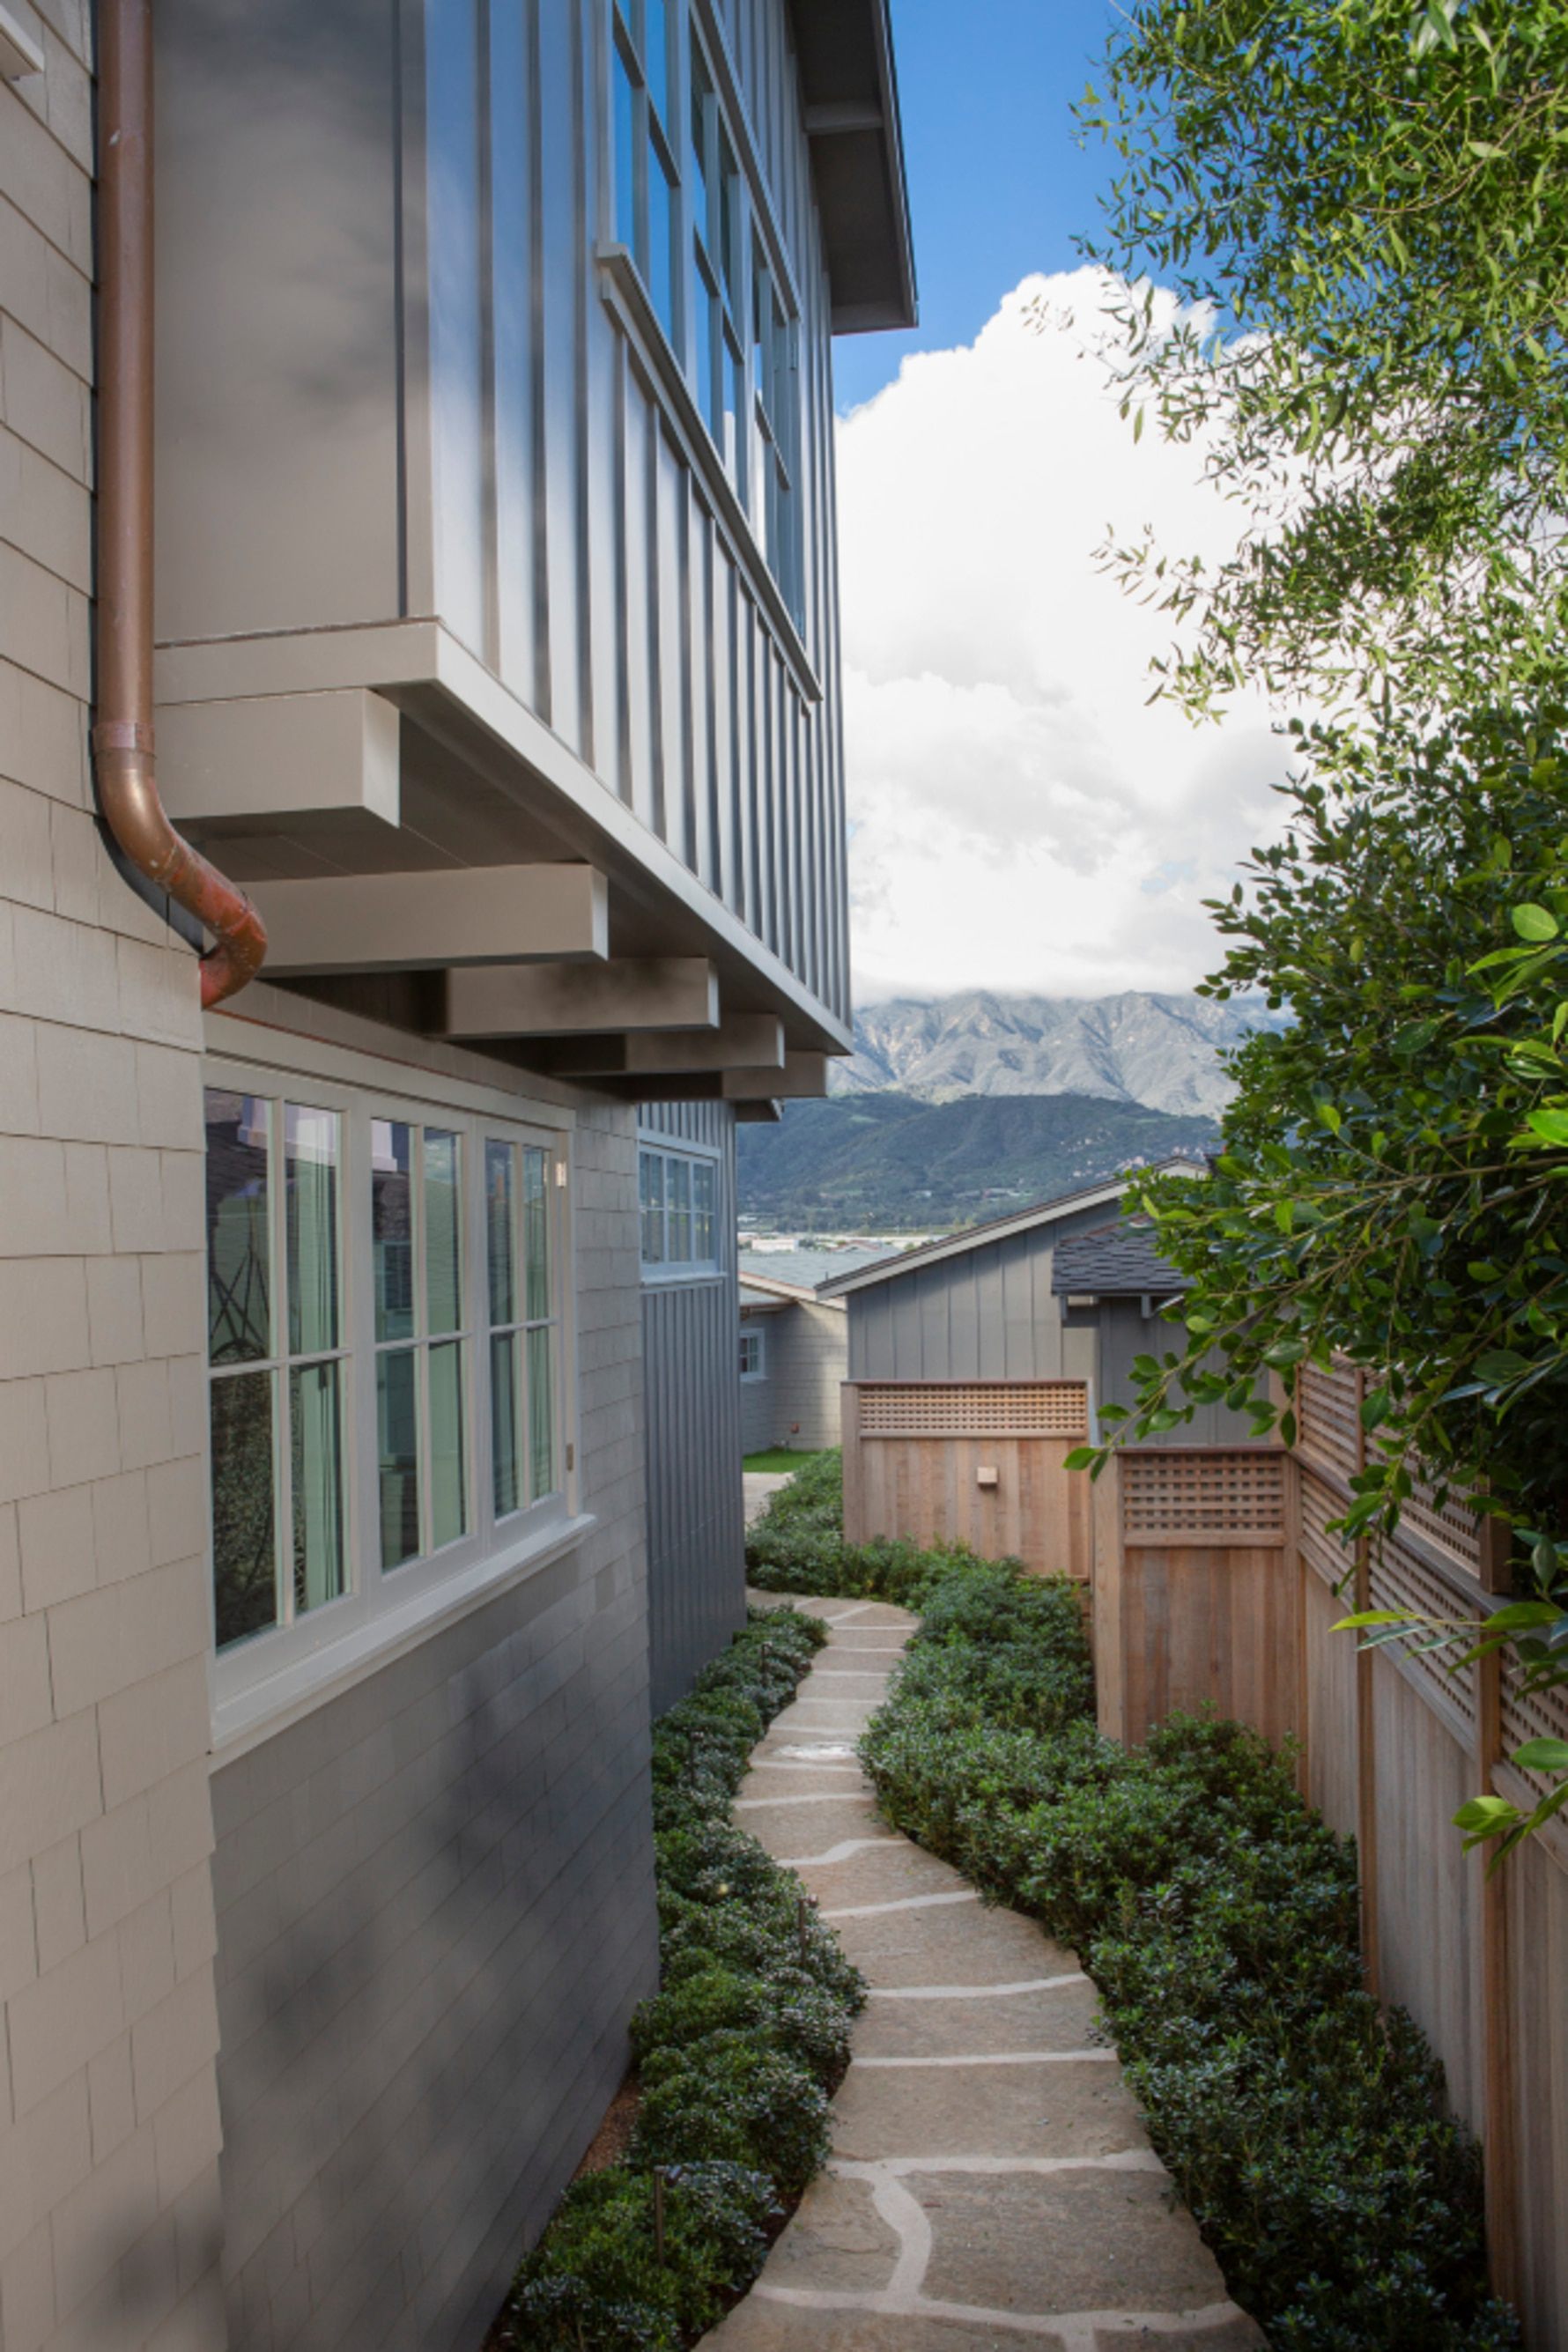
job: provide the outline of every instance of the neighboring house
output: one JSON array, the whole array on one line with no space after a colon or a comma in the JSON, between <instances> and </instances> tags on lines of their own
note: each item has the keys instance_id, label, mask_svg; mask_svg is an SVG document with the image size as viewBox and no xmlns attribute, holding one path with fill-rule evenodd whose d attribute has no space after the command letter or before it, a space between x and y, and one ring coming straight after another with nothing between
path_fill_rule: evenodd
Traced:
<instances>
[{"instance_id":1,"label":"neighboring house","mask_svg":"<svg viewBox=\"0 0 1568 2352\"><path fill-rule=\"evenodd\" d=\"M1181 1336L1158 1312L1181 1286L1149 1248L1141 1228L1117 1219L1126 1181L1119 1179L1057 1198L828 1280L819 1296L845 1301L848 1313L848 1365L843 1408L847 1524L854 1540L879 1534L960 1538L990 1554L1015 1552L1035 1567L1089 1575L1093 1536L1087 1481L1061 1466L1073 1447L1091 1436L1101 1403L1124 1401L1132 1356L1181 1345ZM1247 1425L1218 1407L1171 1433L1169 1443L1235 1443ZM1198 1176L1186 1162L1167 1164Z\"/></svg>"},{"instance_id":2,"label":"neighboring house","mask_svg":"<svg viewBox=\"0 0 1568 2352\"><path fill-rule=\"evenodd\" d=\"M829 335L910 320L911 278L886 0L5 0L0 10L0 2338L8 2352L475 2352L521 2249L569 2176L626 2064L627 2017L656 1979L647 1721L742 1613L731 1177L734 1122L823 1087L826 1056L849 1048ZM638 1131L689 1171L666 1200L665 1273L639 1263ZM203 874L161 836L152 768L154 536L157 781L169 814L221 871ZM253 894L271 937L263 979L202 1012L245 967L254 925L225 875ZM155 14L157 259L150 271L146 37ZM198 982L195 898L226 941Z\"/></svg>"},{"instance_id":3,"label":"neighboring house","mask_svg":"<svg viewBox=\"0 0 1568 2352\"><path fill-rule=\"evenodd\" d=\"M747 1455L777 1446L818 1451L840 1442L841 1390L847 1370L847 1316L841 1301L818 1299L812 1288L768 1278L747 1272L740 1286L739 1347L742 1439Z\"/></svg>"},{"instance_id":4,"label":"neighboring house","mask_svg":"<svg viewBox=\"0 0 1568 2352\"><path fill-rule=\"evenodd\" d=\"M644 1105L638 1114L638 1178L646 1433L651 1706L656 1714L675 1701L744 1612L734 1564L743 1546L741 1391L734 1363L733 1334L737 1306L733 1118L721 1105Z\"/></svg>"}]
</instances>

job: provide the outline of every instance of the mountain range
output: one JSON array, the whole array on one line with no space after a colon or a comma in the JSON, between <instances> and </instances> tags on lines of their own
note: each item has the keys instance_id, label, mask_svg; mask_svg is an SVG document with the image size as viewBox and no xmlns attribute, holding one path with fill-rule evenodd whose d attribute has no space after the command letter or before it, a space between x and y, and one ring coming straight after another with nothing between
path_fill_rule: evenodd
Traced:
<instances>
[{"instance_id":1,"label":"mountain range","mask_svg":"<svg viewBox=\"0 0 1568 2352\"><path fill-rule=\"evenodd\" d=\"M934 1000L898 999L865 1007L857 1020L854 1055L835 1066L828 1099L786 1105L781 1125L742 1127L738 1138L741 1214L750 1224L805 1231L917 1230L976 1221L1171 1155L1198 1157L1217 1139L1217 1118L1232 1092L1220 1055L1255 1028L1284 1025L1258 1002L1221 1004L1196 996L1131 992L1099 998L1061 999L973 992Z\"/></svg>"},{"instance_id":2,"label":"mountain range","mask_svg":"<svg viewBox=\"0 0 1568 2352\"><path fill-rule=\"evenodd\" d=\"M975 991L934 1000L897 999L864 1007L857 1018L855 1055L833 1068L834 1094L899 1093L941 1103L969 1096L1085 1096L1133 1104L1175 1115L1214 1118L1231 1092L1218 1056L1254 1028L1284 1024L1259 1002L1220 1003L1193 995L1130 992L1097 998L1046 998Z\"/></svg>"}]
</instances>

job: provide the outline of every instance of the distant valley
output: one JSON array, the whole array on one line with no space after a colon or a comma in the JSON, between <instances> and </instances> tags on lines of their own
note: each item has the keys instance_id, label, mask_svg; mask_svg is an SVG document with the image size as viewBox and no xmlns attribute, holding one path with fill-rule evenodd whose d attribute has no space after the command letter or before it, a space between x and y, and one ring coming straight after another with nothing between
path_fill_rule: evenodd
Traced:
<instances>
[{"instance_id":1,"label":"distant valley","mask_svg":"<svg viewBox=\"0 0 1568 2352\"><path fill-rule=\"evenodd\" d=\"M829 1099L787 1105L781 1125L739 1129L741 1212L752 1225L798 1231L912 1230L971 1223L1171 1155L1198 1156L1213 1145L1230 1087L1220 1055L1254 1028L1284 1024L1259 1004L1217 1004L1197 996L1131 992L1103 998L1057 999L972 992L933 1001L896 1000L866 1007L857 1021L855 1055L835 1066Z\"/></svg>"}]
</instances>

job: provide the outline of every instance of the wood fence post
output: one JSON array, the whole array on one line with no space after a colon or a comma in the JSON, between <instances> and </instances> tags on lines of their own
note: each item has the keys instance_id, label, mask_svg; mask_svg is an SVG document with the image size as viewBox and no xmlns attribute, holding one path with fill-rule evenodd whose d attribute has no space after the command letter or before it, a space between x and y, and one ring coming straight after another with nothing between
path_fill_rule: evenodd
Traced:
<instances>
[{"instance_id":1,"label":"wood fence post","mask_svg":"<svg viewBox=\"0 0 1568 2352\"><path fill-rule=\"evenodd\" d=\"M863 1468L860 1427L860 1392L858 1383L847 1381L841 1385L841 1430L845 1541L857 1546L865 1540L863 1527Z\"/></svg>"},{"instance_id":2,"label":"wood fence post","mask_svg":"<svg viewBox=\"0 0 1568 2352\"><path fill-rule=\"evenodd\" d=\"M1296 1661L1294 1702L1295 1733L1300 1745L1296 1770L1299 1790L1310 1801L1310 1715L1309 1675L1307 1567L1300 1538L1300 1469L1293 1448L1286 1453L1284 1470L1284 1517L1286 1571L1293 1577Z\"/></svg>"},{"instance_id":3,"label":"wood fence post","mask_svg":"<svg viewBox=\"0 0 1568 2352\"><path fill-rule=\"evenodd\" d=\"M1381 1999L1377 1875L1375 1691L1376 1654L1359 1645L1356 1664L1357 1734L1357 1839L1360 1871L1362 1944L1367 1986L1374 1999ZM1355 1543L1354 1605L1357 1612L1370 1608L1370 1539L1363 1534ZM1366 1440L1361 1412L1365 1394L1365 1373L1360 1367L1353 1372L1356 1467L1358 1474L1365 1465Z\"/></svg>"},{"instance_id":4,"label":"wood fence post","mask_svg":"<svg viewBox=\"0 0 1568 2352\"><path fill-rule=\"evenodd\" d=\"M1482 1870L1481 1893L1485 2201L1489 2272L1495 2292L1517 2302L1521 2249L1521 2187L1515 2058L1513 1959L1510 1925L1510 1867L1487 1872L1485 1848L1474 1857ZM1476 1673L1476 1761L1479 1793L1491 1792L1494 1768L1502 1759L1502 1652L1497 1651L1477 1662ZM1479 1579L1488 1595L1503 1595L1510 1590L1511 1530L1500 1520L1483 1515L1479 1533Z\"/></svg>"},{"instance_id":5,"label":"wood fence post","mask_svg":"<svg viewBox=\"0 0 1568 2352\"><path fill-rule=\"evenodd\" d=\"M1123 1599L1126 1568L1121 1498L1122 1455L1114 1450L1092 1489L1093 1559L1091 1609L1098 1727L1103 1735L1119 1739L1125 1738L1125 1622Z\"/></svg>"}]
</instances>

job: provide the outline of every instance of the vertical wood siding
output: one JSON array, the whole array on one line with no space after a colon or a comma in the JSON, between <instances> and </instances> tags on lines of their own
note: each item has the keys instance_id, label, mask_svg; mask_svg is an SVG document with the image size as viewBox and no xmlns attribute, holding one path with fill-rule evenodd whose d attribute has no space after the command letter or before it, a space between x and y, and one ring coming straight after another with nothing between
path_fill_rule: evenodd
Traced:
<instances>
[{"instance_id":1,"label":"vertical wood siding","mask_svg":"<svg viewBox=\"0 0 1568 2352\"><path fill-rule=\"evenodd\" d=\"M731 62L741 146L753 149L798 304L803 647L824 697L806 698L755 582L766 561L742 562L668 414L643 352L610 301L599 252L614 241L608 0L347 0L332 9L282 0L264 13L165 0L160 13L165 246L161 344L168 398L160 562L160 635L184 641L435 614L776 953L838 1021L848 1019L828 293L785 0L670 0Z\"/></svg>"},{"instance_id":2,"label":"vertical wood siding","mask_svg":"<svg viewBox=\"0 0 1568 2352\"><path fill-rule=\"evenodd\" d=\"M711 1104L644 1106L638 1117L646 1139L719 1150L718 1223L722 1268L719 1278L644 1283L642 1303L647 1451L650 1696L656 1715L683 1695L699 1668L719 1651L744 1617L743 1524L734 1207L734 1121L730 1106Z\"/></svg>"}]
</instances>

